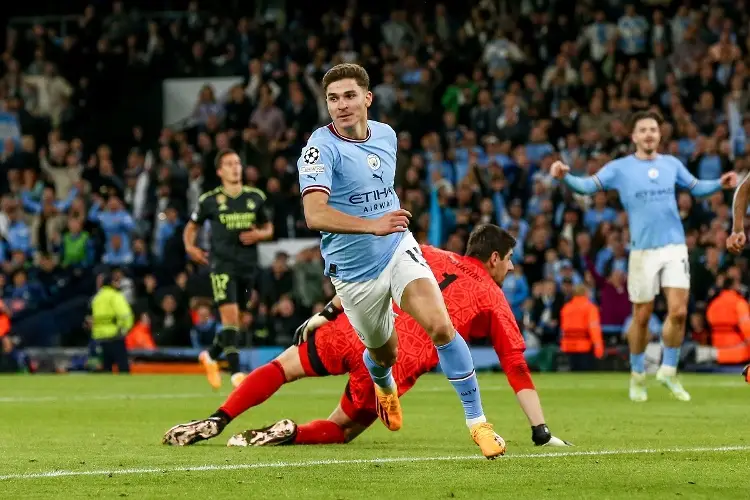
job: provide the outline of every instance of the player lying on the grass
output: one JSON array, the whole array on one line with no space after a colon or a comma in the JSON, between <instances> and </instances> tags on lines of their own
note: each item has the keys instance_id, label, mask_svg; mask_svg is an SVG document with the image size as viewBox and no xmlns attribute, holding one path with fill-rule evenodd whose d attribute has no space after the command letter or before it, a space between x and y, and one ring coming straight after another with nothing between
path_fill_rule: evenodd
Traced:
<instances>
[{"instance_id":1,"label":"player lying on the grass","mask_svg":"<svg viewBox=\"0 0 750 500\"><path fill-rule=\"evenodd\" d=\"M318 420L299 426L288 420L283 420L265 429L248 431L230 438L230 445L311 444L345 443L355 438L379 418L374 390L362 356L362 345L342 309L337 297L321 313L310 318L297 331L297 344L289 348L273 361L252 371L239 387L235 389L218 411L206 419L178 425L170 429L163 438L164 444L187 445L218 436L228 423L250 408L260 405L285 384L306 377L349 374L349 380L340 403L327 420ZM509 306L499 285L512 266L510 259L516 240L506 232L493 224L476 227L469 238L465 257L427 246L421 248L429 266L437 278L452 321L466 339L489 337L518 400L532 427L532 440L537 445L565 446L569 444L553 436L546 425L540 402L523 355L525 344ZM394 367L394 373L401 396L409 390L420 376L433 370L438 364L438 357L430 338L413 318L403 313L397 316L395 325L398 336L399 361Z\"/></svg>"}]
</instances>

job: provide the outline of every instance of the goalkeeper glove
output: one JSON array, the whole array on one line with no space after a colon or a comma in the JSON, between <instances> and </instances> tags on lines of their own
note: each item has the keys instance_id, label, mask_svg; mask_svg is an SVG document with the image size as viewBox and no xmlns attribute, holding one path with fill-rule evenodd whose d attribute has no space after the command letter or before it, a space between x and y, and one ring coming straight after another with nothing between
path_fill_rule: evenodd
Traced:
<instances>
[{"instance_id":1,"label":"goalkeeper glove","mask_svg":"<svg viewBox=\"0 0 750 500\"><path fill-rule=\"evenodd\" d=\"M316 314L309 318L299 326L296 328L293 338L293 345L299 345L307 341L309 333L314 331L329 321L335 320L343 311L334 306L333 302L329 302L320 313Z\"/></svg>"},{"instance_id":2,"label":"goalkeeper glove","mask_svg":"<svg viewBox=\"0 0 750 500\"><path fill-rule=\"evenodd\" d=\"M532 440L536 446L564 447L568 446L572 446L572 444L556 437L551 434L546 424L541 424L537 426L532 426Z\"/></svg>"}]
</instances>

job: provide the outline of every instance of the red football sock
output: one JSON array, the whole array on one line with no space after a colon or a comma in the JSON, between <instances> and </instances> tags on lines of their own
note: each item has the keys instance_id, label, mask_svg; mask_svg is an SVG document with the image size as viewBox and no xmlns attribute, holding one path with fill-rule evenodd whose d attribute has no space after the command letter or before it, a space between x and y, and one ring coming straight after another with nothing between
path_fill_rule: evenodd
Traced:
<instances>
[{"instance_id":1,"label":"red football sock","mask_svg":"<svg viewBox=\"0 0 750 500\"><path fill-rule=\"evenodd\" d=\"M299 445L328 444L343 444L345 441L345 435L343 430L337 423L327 420L317 420L298 426L297 433L294 444Z\"/></svg>"},{"instance_id":2,"label":"red football sock","mask_svg":"<svg viewBox=\"0 0 750 500\"><path fill-rule=\"evenodd\" d=\"M239 386L231 393L219 409L233 419L249 409L259 405L265 401L276 392L286 383L286 377L282 367L278 361L275 360L250 372Z\"/></svg>"}]
</instances>

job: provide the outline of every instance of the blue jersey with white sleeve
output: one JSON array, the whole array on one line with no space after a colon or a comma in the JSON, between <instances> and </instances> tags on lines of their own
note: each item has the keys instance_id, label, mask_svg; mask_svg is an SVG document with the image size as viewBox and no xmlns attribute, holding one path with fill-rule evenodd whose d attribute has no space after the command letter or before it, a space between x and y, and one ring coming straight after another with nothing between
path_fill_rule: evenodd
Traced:
<instances>
[{"instance_id":1,"label":"blue jersey with white sleeve","mask_svg":"<svg viewBox=\"0 0 750 500\"><path fill-rule=\"evenodd\" d=\"M329 195L328 205L345 214L366 219L373 219L400 208L400 202L396 194L394 185L396 166L397 138L393 129L385 123L369 120L367 135L364 140L354 140L341 136L332 123L313 131L297 163L302 198L312 192L323 192ZM321 251L325 264L325 274L345 282L361 282L377 278L389 263L406 232L394 233L383 237L369 234L336 234L323 232L321 242Z\"/></svg>"},{"instance_id":2,"label":"blue jersey with white sleeve","mask_svg":"<svg viewBox=\"0 0 750 500\"><path fill-rule=\"evenodd\" d=\"M696 179L678 159L670 155L658 155L652 160L643 160L631 155L606 163L594 176L582 178L567 174L564 179L565 184L575 191L584 194L591 194L600 190L616 190L628 215L631 236L630 247L636 250L659 248L669 245L685 243L685 236L676 201L675 185L688 190L696 197L707 196L721 189L719 180L705 181Z\"/></svg>"}]
</instances>

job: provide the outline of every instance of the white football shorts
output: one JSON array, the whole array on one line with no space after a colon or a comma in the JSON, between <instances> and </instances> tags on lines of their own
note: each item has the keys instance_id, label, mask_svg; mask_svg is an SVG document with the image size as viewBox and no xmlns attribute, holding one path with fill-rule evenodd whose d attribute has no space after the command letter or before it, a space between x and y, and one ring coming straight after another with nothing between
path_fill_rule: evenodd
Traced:
<instances>
[{"instance_id":1,"label":"white football shorts","mask_svg":"<svg viewBox=\"0 0 750 500\"><path fill-rule=\"evenodd\" d=\"M437 282L420 251L419 246L413 235L410 233L405 235L388 265L376 279L360 282L344 282L332 277L331 280L342 303L343 308L350 322L363 344L369 348L377 348L383 346L392 335L395 327L395 316L392 305L393 300L400 308L402 295L407 285L417 279L426 278Z\"/></svg>"},{"instance_id":2,"label":"white football shorts","mask_svg":"<svg viewBox=\"0 0 750 500\"><path fill-rule=\"evenodd\" d=\"M688 251L686 245L680 244L645 250L631 250L629 258L628 275L628 290L630 301L635 304L647 303L653 301L662 288L690 289L690 269L688 257Z\"/></svg>"}]
</instances>

